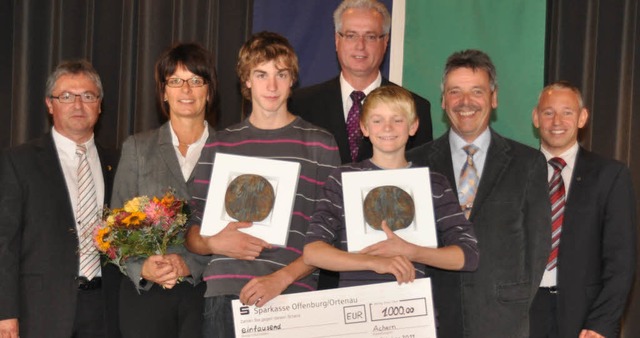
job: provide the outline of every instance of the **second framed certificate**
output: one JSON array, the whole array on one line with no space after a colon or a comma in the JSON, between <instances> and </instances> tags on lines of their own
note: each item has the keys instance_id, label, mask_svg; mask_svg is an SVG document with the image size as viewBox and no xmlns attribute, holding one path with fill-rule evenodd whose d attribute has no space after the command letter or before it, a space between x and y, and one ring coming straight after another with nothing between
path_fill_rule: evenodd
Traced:
<instances>
[{"instance_id":1,"label":"second framed certificate","mask_svg":"<svg viewBox=\"0 0 640 338\"><path fill-rule=\"evenodd\" d=\"M282 246L286 245L299 174L300 163L285 161L218 153L215 158L201 229L201 234L207 236L215 235L226 227L228 223L236 221L253 222L253 226L240 230L275 245Z\"/></svg>"},{"instance_id":2,"label":"second framed certificate","mask_svg":"<svg viewBox=\"0 0 640 338\"><path fill-rule=\"evenodd\" d=\"M355 252L388 238L381 228L381 221L386 221L387 225L400 237L409 242L422 246L437 247L437 241L431 192L429 168L410 168L406 169L383 170L352 172L344 172L342 176L348 251Z\"/></svg>"}]
</instances>

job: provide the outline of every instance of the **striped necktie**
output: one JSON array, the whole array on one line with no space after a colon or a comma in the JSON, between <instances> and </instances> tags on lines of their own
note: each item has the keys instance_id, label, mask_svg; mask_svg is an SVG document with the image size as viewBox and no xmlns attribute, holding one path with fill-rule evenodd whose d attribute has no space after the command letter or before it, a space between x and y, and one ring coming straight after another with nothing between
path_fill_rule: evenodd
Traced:
<instances>
[{"instance_id":1,"label":"striped necktie","mask_svg":"<svg viewBox=\"0 0 640 338\"><path fill-rule=\"evenodd\" d=\"M463 147L463 149L467 154L467 158L462 168L459 183L460 181L459 198L461 207L464 212L466 218L469 219L475 197L476 192L479 181L477 170L474 164L473 157L478 150L476 146L471 144Z\"/></svg>"},{"instance_id":2,"label":"striped necktie","mask_svg":"<svg viewBox=\"0 0 640 338\"><path fill-rule=\"evenodd\" d=\"M556 157L549 160L548 162L554 169L549 185L550 189L549 192L551 205L552 225L552 246L547 265L547 270L551 270L557 266L557 260L564 213L565 199L565 189L563 179L561 173L566 164L566 163L562 158Z\"/></svg>"},{"instance_id":3,"label":"striped necktie","mask_svg":"<svg viewBox=\"0 0 640 338\"><path fill-rule=\"evenodd\" d=\"M77 171L78 187L78 200L76 214L78 225L79 254L80 266L80 275L86 277L89 281L97 274L100 268L100 262L97 250L93 243L92 235L96 224L99 219L95 187L86 153L87 150L85 145L79 144L76 148L76 154L79 158L79 162Z\"/></svg>"},{"instance_id":4,"label":"striped necktie","mask_svg":"<svg viewBox=\"0 0 640 338\"><path fill-rule=\"evenodd\" d=\"M350 152L351 158L353 162L357 162L358 158L359 150L359 145L362 139L362 132L360 128L360 116L362 108L362 101L366 95L360 91L354 91L350 94L353 104L348 113L346 122Z\"/></svg>"}]
</instances>

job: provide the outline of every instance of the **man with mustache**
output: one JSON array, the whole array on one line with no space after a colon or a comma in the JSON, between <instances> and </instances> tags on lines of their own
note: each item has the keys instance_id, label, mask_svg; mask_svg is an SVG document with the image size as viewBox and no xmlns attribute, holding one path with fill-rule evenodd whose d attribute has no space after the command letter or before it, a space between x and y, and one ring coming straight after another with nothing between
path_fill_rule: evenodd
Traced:
<instances>
[{"instance_id":1,"label":"man with mustache","mask_svg":"<svg viewBox=\"0 0 640 338\"><path fill-rule=\"evenodd\" d=\"M476 50L465 50L453 54L447 59L442 80L442 108L446 111L451 129L437 140L408 151L407 158L417 166L428 166L432 170L446 175L456 191L465 214L474 225L481 258L476 272L450 272L435 269L432 273L435 306L438 310L438 337L529 337L529 308L538 288L550 249L550 206L544 157L537 150L501 136L489 127L490 114L497 106L497 87L495 67L486 53Z\"/></svg>"}]
</instances>

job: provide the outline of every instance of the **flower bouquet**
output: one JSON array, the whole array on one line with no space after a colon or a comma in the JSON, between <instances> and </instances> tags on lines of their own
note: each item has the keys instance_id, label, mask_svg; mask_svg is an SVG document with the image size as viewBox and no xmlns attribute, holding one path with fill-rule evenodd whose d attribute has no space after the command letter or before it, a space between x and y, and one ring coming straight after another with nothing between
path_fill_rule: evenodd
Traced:
<instances>
[{"instance_id":1,"label":"flower bouquet","mask_svg":"<svg viewBox=\"0 0 640 338\"><path fill-rule=\"evenodd\" d=\"M113 209L105 209L103 220L99 223L94 232L94 242L100 252L107 257L108 261L118 266L121 271L126 275L125 262L132 257L147 257L157 254L162 255L166 253L168 247L182 243L184 239L180 234L185 231L185 225L187 218L185 201L176 199L172 192L168 191L162 198L143 196L136 197L126 202L123 208Z\"/></svg>"}]
</instances>

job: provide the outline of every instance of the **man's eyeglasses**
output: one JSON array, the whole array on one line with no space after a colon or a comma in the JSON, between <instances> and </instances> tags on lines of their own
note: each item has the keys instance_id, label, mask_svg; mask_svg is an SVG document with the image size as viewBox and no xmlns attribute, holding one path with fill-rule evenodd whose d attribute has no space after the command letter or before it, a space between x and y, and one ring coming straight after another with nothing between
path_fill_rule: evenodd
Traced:
<instances>
[{"instance_id":1,"label":"man's eyeglasses","mask_svg":"<svg viewBox=\"0 0 640 338\"><path fill-rule=\"evenodd\" d=\"M364 38L364 41L372 43L377 41L385 37L386 35L387 34L378 35L371 33L369 33L362 35L352 32L343 33L341 32L337 32L338 35L346 41L349 42L353 42L360 41L361 38Z\"/></svg>"},{"instance_id":2,"label":"man's eyeglasses","mask_svg":"<svg viewBox=\"0 0 640 338\"><path fill-rule=\"evenodd\" d=\"M68 92L64 92L57 96L48 96L52 99L57 99L61 103L73 103L76 101L76 97L80 97L81 101L84 103L93 103L97 101L100 97L100 96L90 92L80 93L82 94L76 94Z\"/></svg>"},{"instance_id":3,"label":"man's eyeglasses","mask_svg":"<svg viewBox=\"0 0 640 338\"><path fill-rule=\"evenodd\" d=\"M199 77L194 77L187 79L183 79L175 77L173 77L166 80L166 84L168 87L177 88L181 88L186 81L190 87L201 87L208 83L203 78Z\"/></svg>"}]
</instances>

